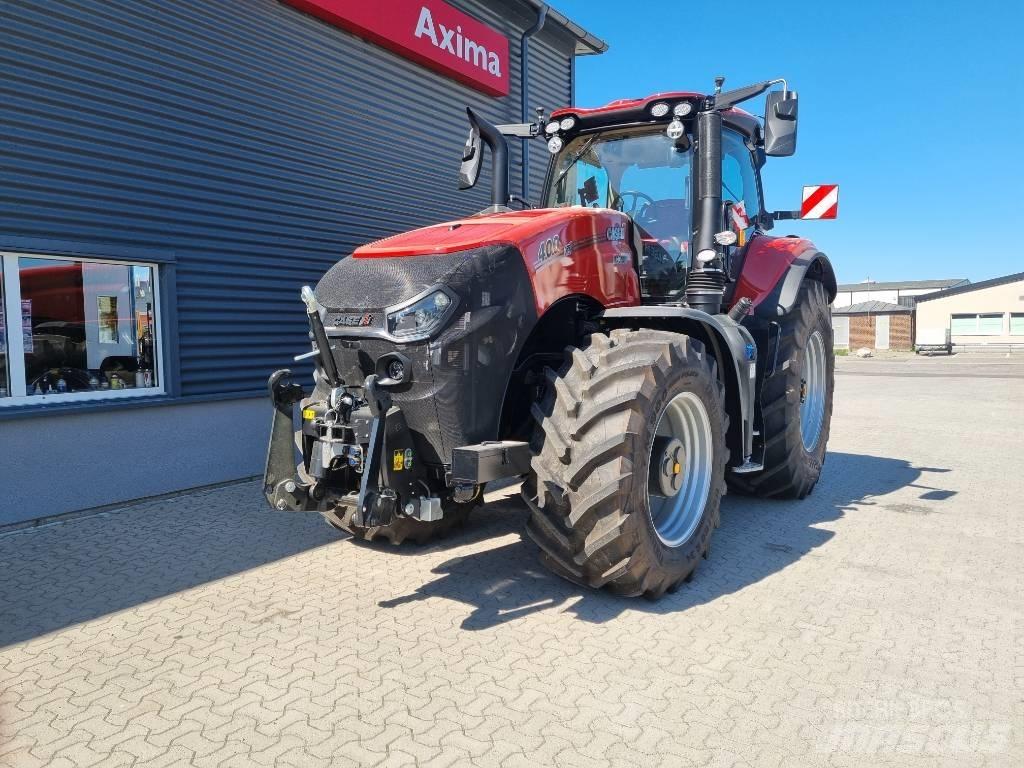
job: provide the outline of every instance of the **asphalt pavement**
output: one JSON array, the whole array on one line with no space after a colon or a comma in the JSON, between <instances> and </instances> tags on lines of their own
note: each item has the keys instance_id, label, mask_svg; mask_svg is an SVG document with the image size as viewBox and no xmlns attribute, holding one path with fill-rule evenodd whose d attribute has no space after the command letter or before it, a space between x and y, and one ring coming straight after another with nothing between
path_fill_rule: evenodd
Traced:
<instances>
[{"instance_id":1,"label":"asphalt pavement","mask_svg":"<svg viewBox=\"0 0 1024 768\"><path fill-rule=\"evenodd\" d=\"M711 554L690 585L654 604L581 590L544 572L522 530L526 512L509 489L498 491L470 528L445 543L400 549L354 543L313 516L267 510L254 482L189 493L0 536L0 766L181 765L408 766L1024 766L1024 391L1019 364L933 359L839 359L832 437L821 483L803 502L775 502L728 496Z\"/></svg>"}]
</instances>

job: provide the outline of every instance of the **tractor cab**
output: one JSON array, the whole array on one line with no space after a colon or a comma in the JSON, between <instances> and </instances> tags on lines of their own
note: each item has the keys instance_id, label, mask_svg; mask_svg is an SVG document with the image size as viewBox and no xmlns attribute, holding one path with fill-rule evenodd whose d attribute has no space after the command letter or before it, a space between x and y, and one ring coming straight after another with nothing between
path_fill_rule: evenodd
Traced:
<instances>
[{"instance_id":1,"label":"tractor cab","mask_svg":"<svg viewBox=\"0 0 1024 768\"><path fill-rule=\"evenodd\" d=\"M749 88L710 97L691 92L657 93L642 99L617 101L594 109L565 108L554 111L542 131L553 157L543 204L549 207L578 206L615 209L629 215L636 230L642 295L647 303L683 301L698 232L700 200L692 183L699 166L720 165L721 190L718 194L721 215L714 234L731 241L737 249L744 247L758 227L771 227L771 217L765 216L759 172L769 148L776 155L792 154L795 147L796 93L785 90L769 94L764 133L773 135L771 146L765 145L760 122L750 114L731 105L730 98L745 99L753 90ZM699 142L698 117L712 99L720 106L714 114L721 119L721 130L707 132L719 141ZM729 274L735 249L720 248L723 272ZM785 125L779 115L778 104L785 102ZM788 140L783 144L777 139L784 132Z\"/></svg>"},{"instance_id":2,"label":"tractor cab","mask_svg":"<svg viewBox=\"0 0 1024 768\"><path fill-rule=\"evenodd\" d=\"M576 206L613 209L627 214L632 219L639 243L641 288L645 298L680 299L685 289L685 278L689 265L689 242L691 238L691 193L692 145L686 134L674 140L657 128L645 127L608 130L579 135L569 140L555 158L544 207L556 208Z\"/></svg>"},{"instance_id":3,"label":"tractor cab","mask_svg":"<svg viewBox=\"0 0 1024 768\"><path fill-rule=\"evenodd\" d=\"M767 156L787 156L796 152L797 96L782 80L766 81L722 93L720 77L713 95L685 92L660 93L641 99L623 99L595 109L568 107L555 110L545 122L492 126L470 111L471 129L460 174L460 188L473 187L479 172L484 142L491 150L493 160L492 203L486 214L509 210L507 136L545 140L552 157L541 203L544 208L593 208L627 213L632 224L642 296L644 303L682 303L712 314L720 312L727 282L734 280L737 257L757 230L770 229L774 218L792 218L790 213L766 214L761 192L760 171ZM764 123L736 105L767 91L778 83L784 87L767 93Z\"/></svg>"}]
</instances>

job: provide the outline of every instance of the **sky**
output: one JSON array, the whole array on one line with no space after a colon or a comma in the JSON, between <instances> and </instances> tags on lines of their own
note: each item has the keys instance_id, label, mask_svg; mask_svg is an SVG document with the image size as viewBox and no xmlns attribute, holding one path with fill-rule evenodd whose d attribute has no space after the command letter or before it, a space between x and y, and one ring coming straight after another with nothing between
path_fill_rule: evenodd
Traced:
<instances>
[{"instance_id":1,"label":"sky","mask_svg":"<svg viewBox=\"0 0 1024 768\"><path fill-rule=\"evenodd\" d=\"M808 236L833 262L840 282L955 278L984 279L1024 270L1024 248L1020 233L1024 218L1024 6L1018 0L965 2L909 1L730 3L687 0L644 0L628 3L599 0L554 0L552 5L610 45L605 54L577 58L576 103L592 107L617 99L673 90L712 91L714 75L726 76L725 89L784 76L800 97L797 153L790 158L770 158L762 173L768 210L798 209L803 184L840 183L839 220L777 223L773 233ZM755 114L763 114L763 96L741 105Z\"/></svg>"}]
</instances>

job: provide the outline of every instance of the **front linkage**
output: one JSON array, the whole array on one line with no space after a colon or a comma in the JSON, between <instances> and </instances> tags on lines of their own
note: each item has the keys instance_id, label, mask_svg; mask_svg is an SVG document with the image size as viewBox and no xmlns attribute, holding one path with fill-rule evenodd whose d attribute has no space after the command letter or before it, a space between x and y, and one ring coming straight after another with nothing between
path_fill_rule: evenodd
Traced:
<instances>
[{"instance_id":1,"label":"front linkage","mask_svg":"<svg viewBox=\"0 0 1024 768\"><path fill-rule=\"evenodd\" d=\"M264 491L271 506L279 510L306 511L320 509L328 503L355 504L354 523L361 526L387 525L394 519L400 499L397 488L405 491L407 497L424 481L419 462L414 463L411 436L400 408L393 406L390 394L379 386L376 375L369 375L363 385L363 397L349 391L339 373L313 291L307 285L302 293L320 366L331 389L325 402L307 402L302 387L292 383L290 370L279 370L270 377L269 388L274 409L271 435L264 480ZM355 499L350 488L338 490L329 486L328 475L337 468L361 476ZM418 511L410 501L401 511L420 517L440 508L440 500L428 498ZM302 449L302 466L297 463L293 410L296 403L302 403L301 424L298 436ZM389 467L381 461L385 450L394 451L395 459Z\"/></svg>"},{"instance_id":2,"label":"front linkage","mask_svg":"<svg viewBox=\"0 0 1024 768\"><path fill-rule=\"evenodd\" d=\"M312 496L312 486L302 482L297 476L295 437L293 429L293 407L305 397L302 387L291 382L292 371L284 369L273 372L268 382L269 393L273 406L273 418L264 475L264 493L271 506L278 510L304 511L315 510L318 502Z\"/></svg>"},{"instance_id":3,"label":"front linkage","mask_svg":"<svg viewBox=\"0 0 1024 768\"><path fill-rule=\"evenodd\" d=\"M351 523L359 529L390 525L398 516L429 523L442 520L445 499L464 504L477 497L483 483L525 473L529 468L530 452L526 442L496 441L454 449L450 467L429 467L416 457L413 434L400 407L394 404L387 387L395 381L370 374L360 386L349 386L341 379L315 298L307 287L302 289L320 368L330 388L325 399L314 401L293 381L290 369L278 370L267 382L273 407L273 418L264 479L264 493L272 508L283 511L324 511L341 506L353 511ZM299 404L301 424L296 430L294 411Z\"/></svg>"},{"instance_id":4,"label":"front linkage","mask_svg":"<svg viewBox=\"0 0 1024 768\"><path fill-rule=\"evenodd\" d=\"M398 513L426 521L439 519L441 515L441 498L421 495L427 479L420 462L414 462L412 437L401 408L392 404L390 394L379 386L373 374L363 383L364 399L354 395L342 387L336 388L327 403L309 403L301 386L291 383L291 370L279 370L270 377L269 388L274 411L264 481L264 493L273 508L284 511L320 511L328 504L355 505L354 524L366 527L388 525ZM340 464L360 476L357 494L330 487L327 476ZM297 403L303 403L299 434L303 447L301 460L297 452L293 411ZM384 461L384 456L393 456L393 462Z\"/></svg>"}]
</instances>

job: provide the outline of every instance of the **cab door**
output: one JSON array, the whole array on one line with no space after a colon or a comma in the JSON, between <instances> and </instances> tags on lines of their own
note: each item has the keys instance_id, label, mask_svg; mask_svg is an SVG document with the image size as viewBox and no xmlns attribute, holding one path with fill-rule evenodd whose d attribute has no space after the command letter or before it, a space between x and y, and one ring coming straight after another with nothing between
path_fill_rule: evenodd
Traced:
<instances>
[{"instance_id":1,"label":"cab door","mask_svg":"<svg viewBox=\"0 0 1024 768\"><path fill-rule=\"evenodd\" d=\"M725 226L737 235L736 247L742 249L750 240L757 228L763 208L758 172L753 152L746 146L743 136L732 129L723 128L722 145L722 200L726 210Z\"/></svg>"}]
</instances>

